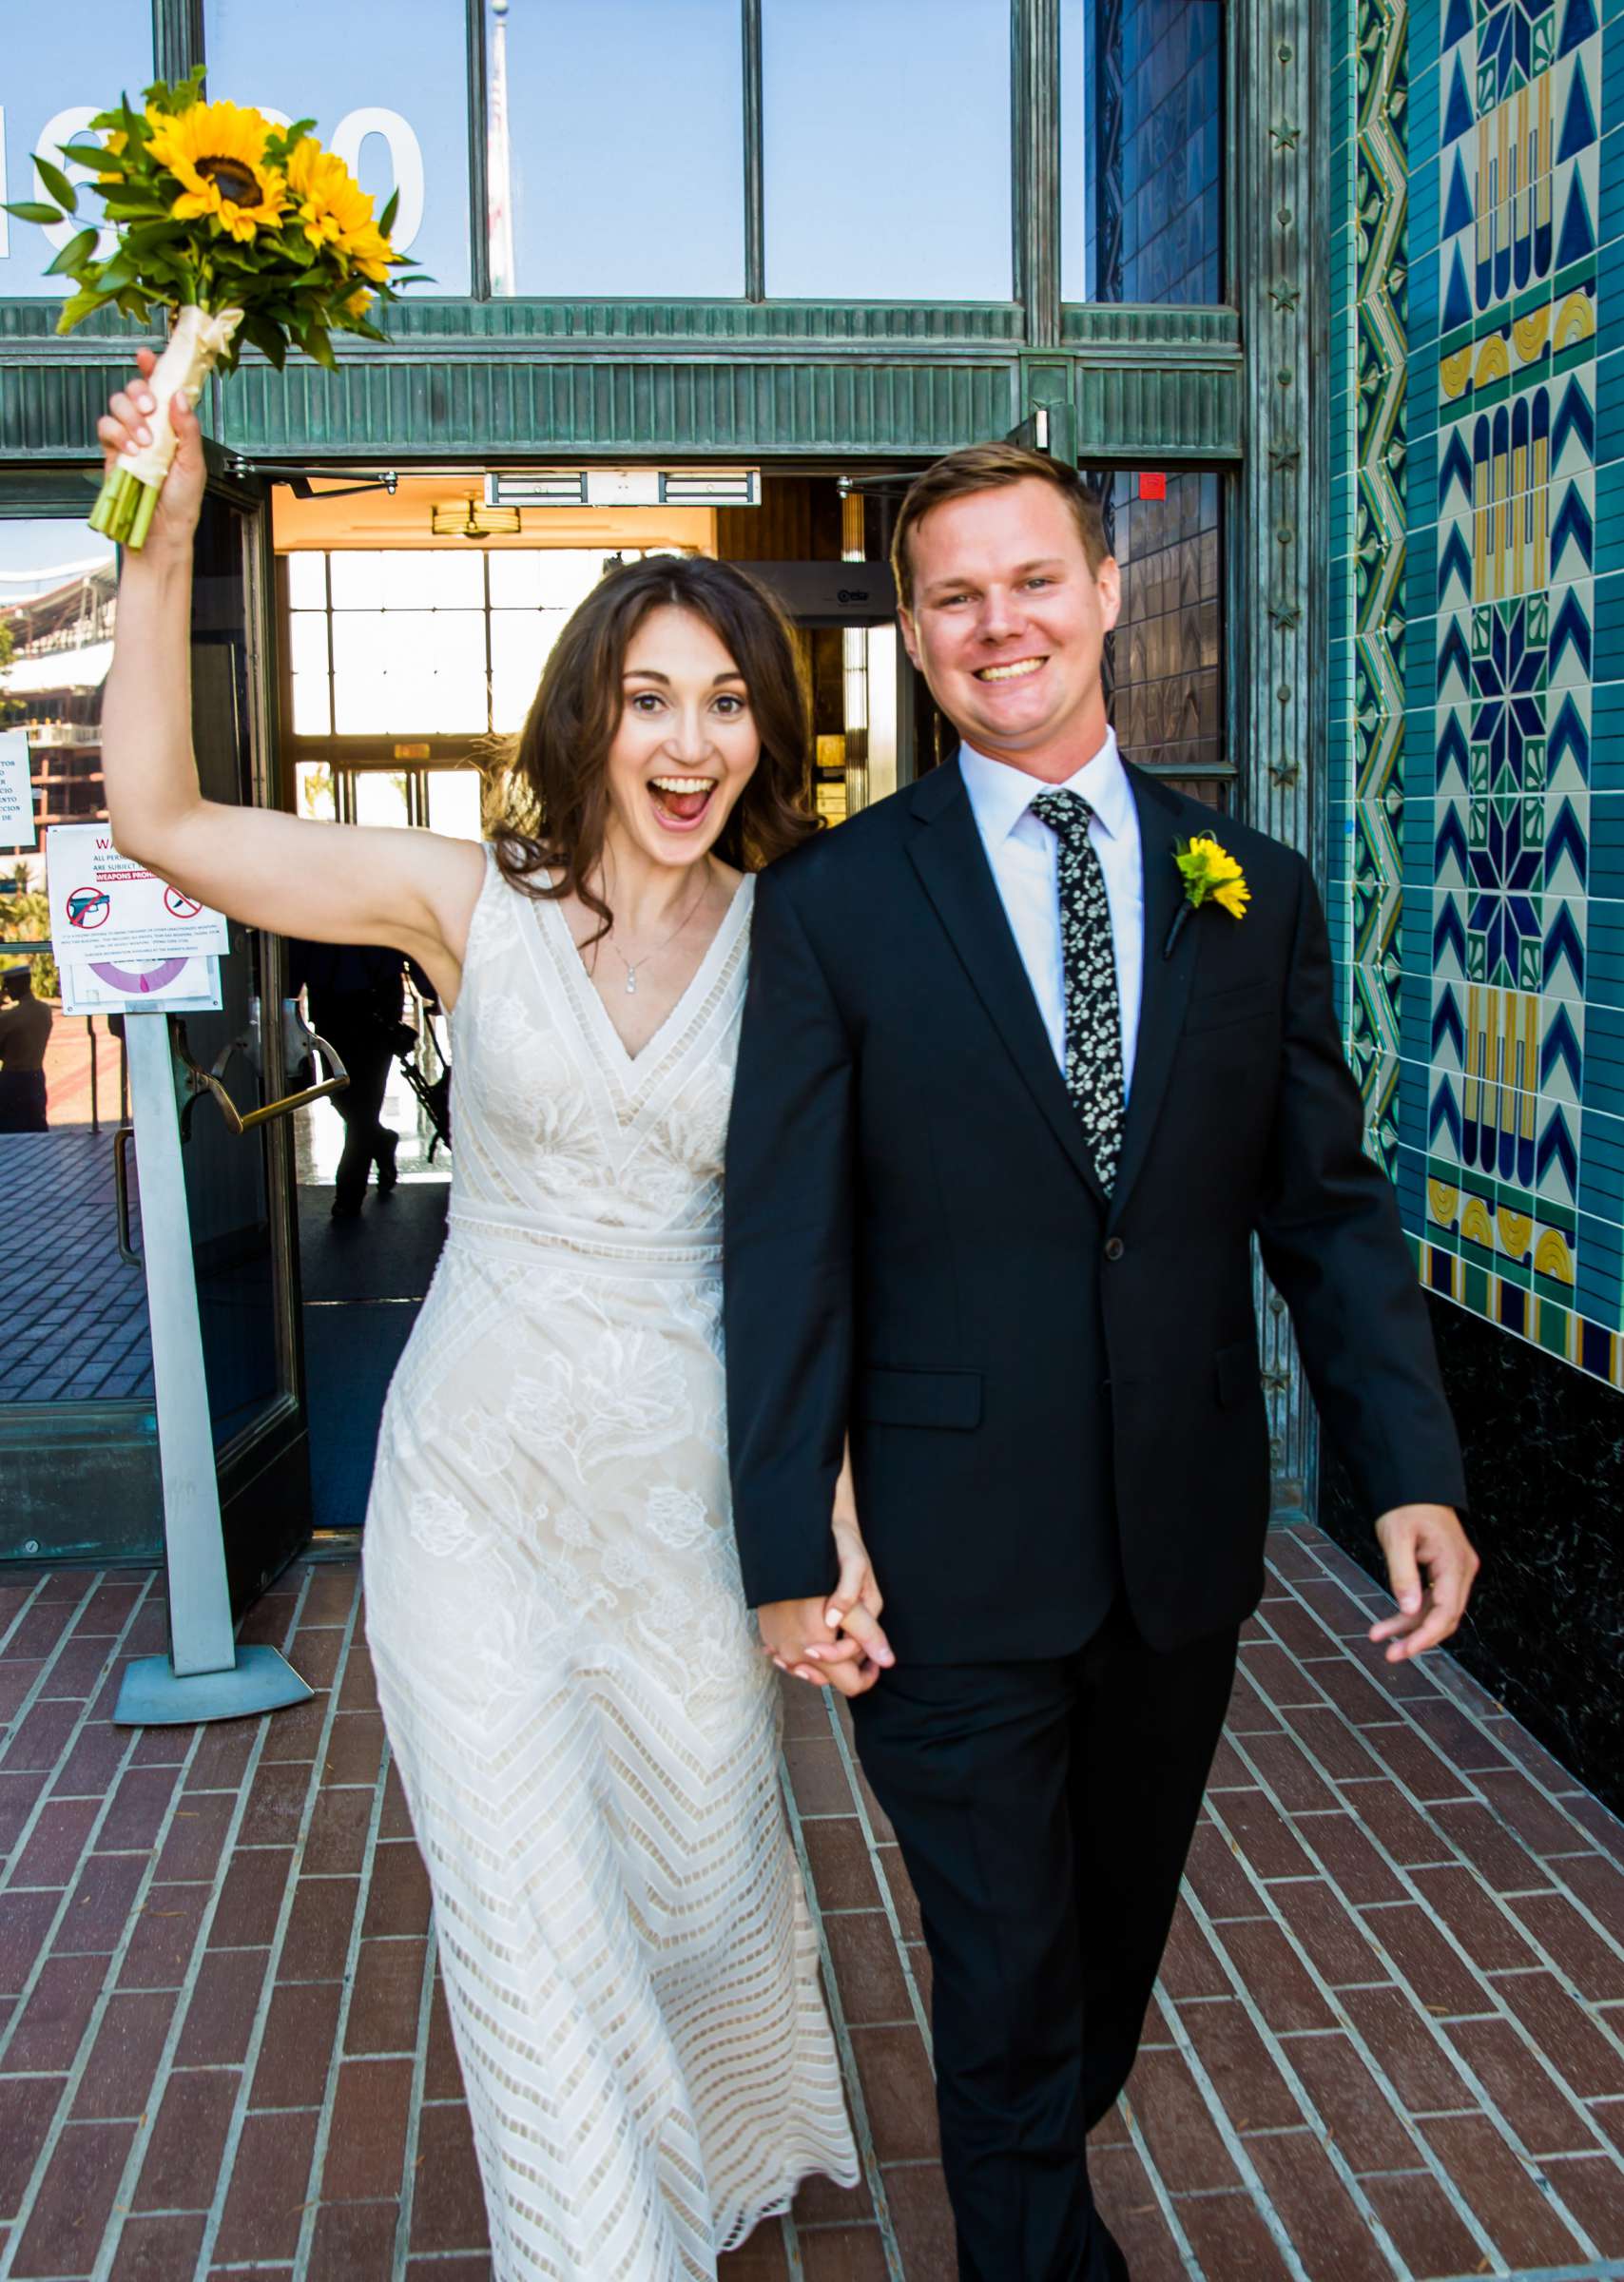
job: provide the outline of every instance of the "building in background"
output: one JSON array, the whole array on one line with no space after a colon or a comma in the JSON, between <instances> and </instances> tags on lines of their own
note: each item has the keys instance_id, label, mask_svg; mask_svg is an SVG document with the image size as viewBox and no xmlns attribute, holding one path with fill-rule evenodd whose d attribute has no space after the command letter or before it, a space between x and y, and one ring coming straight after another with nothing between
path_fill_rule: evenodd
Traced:
<instances>
[{"instance_id":1,"label":"building in background","mask_svg":"<svg viewBox=\"0 0 1624 2282\"><path fill-rule=\"evenodd\" d=\"M883 625L885 540L909 474L959 442L1011 434L1066 454L1097 476L1124 568L1125 610L1107 663L1118 732L1134 757L1306 850L1326 890L1343 1014L1374 1148L1394 1178L1472 1454L1489 1576L1464 1656L1594 1784L1615 1781L1624 1703L1612 1689L1624 1600L1610 1508L1624 1402L1624 788L1608 772L1624 619L1614 594L1618 405L1603 382L1624 181L1601 107L1624 18L1589 0L404 0L380 48L366 0L329 0L316 49L243 0L86 0L69 36L43 18L11 29L0 132L8 197L27 197L27 151L77 129L110 87L207 62L212 93L308 112L377 192L400 191L399 238L427 272L379 347L354 343L334 374L254 359L204 407L221 450L193 652L201 745L227 796L467 825L466 742L511 712L577 571L630 546L694 545L755 566L796 615L817 698L821 805L834 818L938 760L939 727ZM94 407L127 370L127 330L110 319L59 343L45 233L12 219L0 229L0 571L9 519L78 528ZM1322 1510L1369 1561L1368 1518L1344 1513L1279 1308L1259 1286L1279 1515ZM295 1436L303 1398L292 1254L263 1287L280 1327L253 1401ZM257 940L240 954L274 995L278 947ZM267 1213L290 1171L266 1141ZM394 612L419 636L399 667Z\"/></svg>"},{"instance_id":2,"label":"building in background","mask_svg":"<svg viewBox=\"0 0 1624 2282\"><path fill-rule=\"evenodd\" d=\"M25 599L11 601L0 586L0 632L10 636L8 663L0 670L0 706L6 725L26 729L30 752L37 833L56 823L95 821L105 814L100 741L101 691L110 663L116 602L116 570L111 555Z\"/></svg>"}]
</instances>

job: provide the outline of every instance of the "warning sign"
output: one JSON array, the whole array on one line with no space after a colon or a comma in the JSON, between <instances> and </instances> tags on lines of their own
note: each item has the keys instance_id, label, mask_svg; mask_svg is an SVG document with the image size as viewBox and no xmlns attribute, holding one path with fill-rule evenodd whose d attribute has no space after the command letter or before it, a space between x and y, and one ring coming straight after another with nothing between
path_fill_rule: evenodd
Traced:
<instances>
[{"instance_id":1,"label":"warning sign","mask_svg":"<svg viewBox=\"0 0 1624 2282\"><path fill-rule=\"evenodd\" d=\"M135 967L228 951L227 922L222 915L174 890L147 868L126 861L115 847L106 825L59 825L48 832L46 854L51 933L59 961L83 962L89 955L93 938L95 958Z\"/></svg>"},{"instance_id":2,"label":"warning sign","mask_svg":"<svg viewBox=\"0 0 1624 2282\"><path fill-rule=\"evenodd\" d=\"M148 965L101 959L87 960L81 956L72 959L57 958L64 1012L70 1015L153 1010L180 1013L218 1010L222 1005L219 959L210 956L181 957Z\"/></svg>"}]
</instances>

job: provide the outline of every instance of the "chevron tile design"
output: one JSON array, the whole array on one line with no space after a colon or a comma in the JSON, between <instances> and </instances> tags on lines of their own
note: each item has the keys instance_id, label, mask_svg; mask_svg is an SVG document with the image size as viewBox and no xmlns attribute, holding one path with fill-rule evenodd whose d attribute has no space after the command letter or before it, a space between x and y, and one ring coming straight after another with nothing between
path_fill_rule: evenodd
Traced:
<instances>
[{"instance_id":1,"label":"chevron tile design","mask_svg":"<svg viewBox=\"0 0 1624 2282\"><path fill-rule=\"evenodd\" d=\"M1603 72L1624 29L1589 0L1346 0L1345 172L1359 222L1336 276L1335 319L1351 350L1334 450L1348 477L1346 758L1331 797L1346 801L1346 1020L1372 1131L1399 1142L1395 1179L1426 1284L1582 1369L1624 1386L1624 782L1613 774L1614 692L1624 680L1624 504L1614 397L1602 390L1603 356L1619 338L1614 275L1624 226L1624 154L1603 142Z\"/></svg>"},{"instance_id":2,"label":"chevron tile design","mask_svg":"<svg viewBox=\"0 0 1624 2282\"><path fill-rule=\"evenodd\" d=\"M1353 477L1353 545L1343 581L1352 691L1346 723L1350 929L1345 1040L1364 1098L1368 1144L1389 1171L1397 1170L1402 961L1405 707L1403 681L1404 598L1407 569L1404 496L1407 464L1407 0L1364 0L1358 10L1357 118L1346 155L1355 211L1352 287L1339 315L1351 368L1349 433L1344 440Z\"/></svg>"}]
</instances>

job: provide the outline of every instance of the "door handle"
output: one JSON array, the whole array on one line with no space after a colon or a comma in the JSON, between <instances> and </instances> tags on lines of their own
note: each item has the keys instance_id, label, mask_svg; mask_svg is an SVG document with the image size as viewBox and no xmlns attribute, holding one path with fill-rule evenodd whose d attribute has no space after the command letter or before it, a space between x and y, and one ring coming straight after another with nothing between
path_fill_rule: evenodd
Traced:
<instances>
[{"instance_id":1,"label":"door handle","mask_svg":"<svg viewBox=\"0 0 1624 2282\"><path fill-rule=\"evenodd\" d=\"M142 1255L133 1246L127 1163L127 1145L135 1130L131 1124L122 1124L115 1129L112 1139L117 1226L117 1247L120 1258L127 1265L138 1267L142 1266Z\"/></svg>"},{"instance_id":2,"label":"door handle","mask_svg":"<svg viewBox=\"0 0 1624 2282\"><path fill-rule=\"evenodd\" d=\"M329 1042L313 1033L311 1039L333 1073L325 1080L246 1112L240 1112L222 1082L222 1073L241 1041L234 1040L222 1051L211 1070L205 1071L191 1056L183 1021L174 1023L175 1052L186 1071L193 1097L204 1093L214 1097L232 1134L240 1135L348 1087L350 1080L340 1057Z\"/></svg>"}]
</instances>

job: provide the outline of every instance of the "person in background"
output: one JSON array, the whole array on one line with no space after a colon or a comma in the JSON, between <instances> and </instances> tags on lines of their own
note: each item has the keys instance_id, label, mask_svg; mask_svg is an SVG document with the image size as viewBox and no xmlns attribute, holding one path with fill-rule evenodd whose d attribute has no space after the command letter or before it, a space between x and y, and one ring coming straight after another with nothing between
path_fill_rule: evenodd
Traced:
<instances>
[{"instance_id":1,"label":"person in background","mask_svg":"<svg viewBox=\"0 0 1624 2282\"><path fill-rule=\"evenodd\" d=\"M399 952L384 946L329 944L295 939L289 945L291 989L306 991L310 1023L319 1035L331 1043L347 1072L349 1084L330 1098L346 1127L346 1138L336 1173L332 1217L340 1220L359 1217L371 1171L376 1165L379 1197L387 1197L397 1184L397 1134L380 1121L391 1061L406 1043L402 1019L404 974L408 963ZM414 978L426 997L434 996L426 976L414 967Z\"/></svg>"},{"instance_id":2,"label":"person in background","mask_svg":"<svg viewBox=\"0 0 1624 2282\"><path fill-rule=\"evenodd\" d=\"M38 1132L48 1131L47 1099L44 1058L53 1020L51 1009L33 996L31 971L25 963L0 974L0 1133Z\"/></svg>"}]
</instances>

